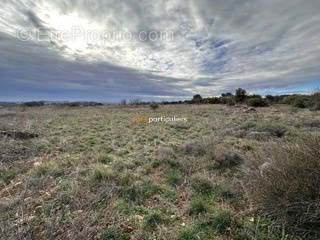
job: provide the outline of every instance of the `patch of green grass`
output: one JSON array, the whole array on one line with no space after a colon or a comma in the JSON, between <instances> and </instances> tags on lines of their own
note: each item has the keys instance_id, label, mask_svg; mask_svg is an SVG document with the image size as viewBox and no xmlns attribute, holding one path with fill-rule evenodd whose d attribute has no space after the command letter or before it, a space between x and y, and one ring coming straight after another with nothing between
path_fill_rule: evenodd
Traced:
<instances>
[{"instance_id":1,"label":"patch of green grass","mask_svg":"<svg viewBox=\"0 0 320 240\"><path fill-rule=\"evenodd\" d=\"M130 235L122 230L122 229L114 227L111 227L104 230L100 233L99 239L102 240L128 240L130 239Z\"/></svg>"},{"instance_id":2,"label":"patch of green grass","mask_svg":"<svg viewBox=\"0 0 320 240\"><path fill-rule=\"evenodd\" d=\"M4 182L5 183L9 183L10 179L11 181L16 176L22 171L18 168L9 168L7 169L0 169L0 180Z\"/></svg>"},{"instance_id":3,"label":"patch of green grass","mask_svg":"<svg viewBox=\"0 0 320 240\"><path fill-rule=\"evenodd\" d=\"M201 221L200 225L203 227L208 227L212 228L219 234L223 235L230 234L231 229L235 227L238 227L238 221L229 209L228 209L217 208L212 211L212 213L207 214Z\"/></svg>"},{"instance_id":4,"label":"patch of green grass","mask_svg":"<svg viewBox=\"0 0 320 240\"><path fill-rule=\"evenodd\" d=\"M131 185L125 185L120 187L118 191L120 197L133 202L142 203L151 197L156 194L161 193L161 188L158 186L146 181L142 182L136 182Z\"/></svg>"},{"instance_id":5,"label":"patch of green grass","mask_svg":"<svg viewBox=\"0 0 320 240\"><path fill-rule=\"evenodd\" d=\"M163 163L167 164L168 166L174 168L178 167L178 163L175 159L168 157L163 159Z\"/></svg>"},{"instance_id":6,"label":"patch of green grass","mask_svg":"<svg viewBox=\"0 0 320 240\"><path fill-rule=\"evenodd\" d=\"M122 186L126 186L133 185L133 184L136 179L136 178L132 172L128 171L125 171L123 172L118 175L116 180L118 184Z\"/></svg>"},{"instance_id":7,"label":"patch of green grass","mask_svg":"<svg viewBox=\"0 0 320 240\"><path fill-rule=\"evenodd\" d=\"M151 213L145 217L145 219L144 223L145 227L150 228L152 229L165 222L165 218L158 212L153 212Z\"/></svg>"},{"instance_id":8,"label":"patch of green grass","mask_svg":"<svg viewBox=\"0 0 320 240\"><path fill-rule=\"evenodd\" d=\"M229 201L233 203L237 200L237 196L236 195L228 185L224 184L218 184L220 185L215 185L214 194L216 196L218 200L225 200Z\"/></svg>"},{"instance_id":9,"label":"patch of green grass","mask_svg":"<svg viewBox=\"0 0 320 240\"><path fill-rule=\"evenodd\" d=\"M166 198L171 201L175 200L176 196L176 192L173 187L165 184L159 186L161 190L159 191L161 191L161 195L165 197Z\"/></svg>"},{"instance_id":10,"label":"patch of green grass","mask_svg":"<svg viewBox=\"0 0 320 240\"><path fill-rule=\"evenodd\" d=\"M179 240L200 240L198 239L205 240L211 240L215 239L210 229L206 227L204 227L198 224L193 224L189 226L184 228L183 228L179 231L176 239Z\"/></svg>"},{"instance_id":11,"label":"patch of green grass","mask_svg":"<svg viewBox=\"0 0 320 240\"><path fill-rule=\"evenodd\" d=\"M106 164L110 163L111 160L109 156L107 155L102 154L100 155L99 155L97 160L99 163Z\"/></svg>"},{"instance_id":12,"label":"patch of green grass","mask_svg":"<svg viewBox=\"0 0 320 240\"><path fill-rule=\"evenodd\" d=\"M166 177L167 182L172 185L175 185L180 183L182 179L182 173L181 175L180 171L176 170L169 170Z\"/></svg>"},{"instance_id":13,"label":"patch of green grass","mask_svg":"<svg viewBox=\"0 0 320 240\"><path fill-rule=\"evenodd\" d=\"M206 202L202 199L200 198L196 198L191 201L191 202L189 211L188 211L190 215L197 215L202 214L208 211L208 207Z\"/></svg>"},{"instance_id":14,"label":"patch of green grass","mask_svg":"<svg viewBox=\"0 0 320 240\"><path fill-rule=\"evenodd\" d=\"M177 238L177 240L197 240L201 239L199 237L199 231L196 227L192 226L193 227L188 227L183 229L179 231Z\"/></svg>"},{"instance_id":15,"label":"patch of green grass","mask_svg":"<svg viewBox=\"0 0 320 240\"><path fill-rule=\"evenodd\" d=\"M98 164L93 167L91 179L92 179L93 183L106 181L110 180L114 177L114 173L109 169L107 168L103 165Z\"/></svg>"},{"instance_id":16,"label":"patch of green grass","mask_svg":"<svg viewBox=\"0 0 320 240\"><path fill-rule=\"evenodd\" d=\"M48 161L50 162L46 162L42 163L34 169L36 175L39 176L49 175L57 177L63 175L63 169L60 167L59 167L57 163L52 161Z\"/></svg>"}]
</instances>

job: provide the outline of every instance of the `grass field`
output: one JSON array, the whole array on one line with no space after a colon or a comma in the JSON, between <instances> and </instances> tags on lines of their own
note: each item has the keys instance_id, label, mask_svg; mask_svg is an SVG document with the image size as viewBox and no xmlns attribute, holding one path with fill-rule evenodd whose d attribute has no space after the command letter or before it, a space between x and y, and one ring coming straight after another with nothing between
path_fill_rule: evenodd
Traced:
<instances>
[{"instance_id":1,"label":"grass field","mask_svg":"<svg viewBox=\"0 0 320 240\"><path fill-rule=\"evenodd\" d=\"M266 151L290 142L301 134L319 135L320 127L320 116L319 112L293 108L285 105L277 105L266 108L250 108L243 106L205 105L166 105L154 111L147 107L113 106L79 107L59 107L49 106L29 108L25 107L0 108L0 130L5 131L36 133L40 137L28 139L11 136L1 136L0 183L0 238L5 240L16 239L111 239L119 240L166 239L188 240L193 239L319 239L315 229L311 235L303 235L293 232L290 228L271 217L257 210L250 198L250 191L246 191L244 176L248 165L257 158L255 154L262 153L268 158ZM133 122L132 118L137 116L152 117L175 117L187 118L187 122Z\"/></svg>"}]
</instances>

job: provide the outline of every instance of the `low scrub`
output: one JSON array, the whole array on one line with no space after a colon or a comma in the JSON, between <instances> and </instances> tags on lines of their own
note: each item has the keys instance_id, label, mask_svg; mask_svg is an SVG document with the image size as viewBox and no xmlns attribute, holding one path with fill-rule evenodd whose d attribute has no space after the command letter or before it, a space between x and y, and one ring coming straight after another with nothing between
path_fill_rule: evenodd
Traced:
<instances>
[{"instance_id":1,"label":"low scrub","mask_svg":"<svg viewBox=\"0 0 320 240\"><path fill-rule=\"evenodd\" d=\"M273 137L277 137L280 138L284 136L288 130L286 126L281 124L275 123L267 124L261 124L259 125L254 129L258 132L263 132L270 133Z\"/></svg>"},{"instance_id":2,"label":"low scrub","mask_svg":"<svg viewBox=\"0 0 320 240\"><path fill-rule=\"evenodd\" d=\"M153 101L150 105L150 108L153 110L155 110L159 108L159 104L158 104L154 102Z\"/></svg>"},{"instance_id":3,"label":"low scrub","mask_svg":"<svg viewBox=\"0 0 320 240\"><path fill-rule=\"evenodd\" d=\"M214 186L211 180L208 178L200 174L195 174L197 175L192 176L190 182L193 189L198 193L204 194L208 194L214 191Z\"/></svg>"},{"instance_id":4,"label":"low scrub","mask_svg":"<svg viewBox=\"0 0 320 240\"><path fill-rule=\"evenodd\" d=\"M231 151L222 149L218 149L220 150L216 150L213 157L213 168L220 169L222 169L234 167L239 165L242 161L241 157L237 154Z\"/></svg>"},{"instance_id":5,"label":"low scrub","mask_svg":"<svg viewBox=\"0 0 320 240\"><path fill-rule=\"evenodd\" d=\"M256 98L251 98L247 100L247 105L253 107L264 107L268 106L268 104L266 100L261 98L255 97Z\"/></svg>"},{"instance_id":6,"label":"low scrub","mask_svg":"<svg viewBox=\"0 0 320 240\"><path fill-rule=\"evenodd\" d=\"M303 135L289 143L272 147L264 152L256 155L254 160L249 162L244 165L245 174L244 183L245 190L249 199L253 204L261 213L274 219L292 231L313 235L320 236L320 135Z\"/></svg>"}]
</instances>

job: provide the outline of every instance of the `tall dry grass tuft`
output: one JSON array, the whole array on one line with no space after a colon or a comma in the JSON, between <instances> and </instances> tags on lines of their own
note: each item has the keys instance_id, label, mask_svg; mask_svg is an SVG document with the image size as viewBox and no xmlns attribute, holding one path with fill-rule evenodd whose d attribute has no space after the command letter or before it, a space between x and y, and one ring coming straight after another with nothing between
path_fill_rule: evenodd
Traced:
<instances>
[{"instance_id":1,"label":"tall dry grass tuft","mask_svg":"<svg viewBox=\"0 0 320 240\"><path fill-rule=\"evenodd\" d=\"M292 231L320 236L320 135L301 135L289 143L272 147L262 153L255 154L255 160L247 161L244 165L244 187L248 197L251 202L256 209L265 215L272 217L280 223L285 225Z\"/></svg>"}]
</instances>

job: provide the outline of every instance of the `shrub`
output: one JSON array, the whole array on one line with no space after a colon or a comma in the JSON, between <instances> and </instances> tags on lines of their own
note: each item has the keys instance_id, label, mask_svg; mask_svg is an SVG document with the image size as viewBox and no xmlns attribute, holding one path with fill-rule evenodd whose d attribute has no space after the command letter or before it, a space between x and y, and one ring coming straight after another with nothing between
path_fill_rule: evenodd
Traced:
<instances>
[{"instance_id":1,"label":"shrub","mask_svg":"<svg viewBox=\"0 0 320 240\"><path fill-rule=\"evenodd\" d=\"M292 105L294 103L298 96L296 95L292 95L288 96L283 96L282 101L281 99L280 103L285 104Z\"/></svg>"},{"instance_id":2,"label":"shrub","mask_svg":"<svg viewBox=\"0 0 320 240\"><path fill-rule=\"evenodd\" d=\"M251 98L247 100L247 105L253 107L264 107L268 106L267 102L263 99L261 98Z\"/></svg>"},{"instance_id":3,"label":"shrub","mask_svg":"<svg viewBox=\"0 0 320 240\"><path fill-rule=\"evenodd\" d=\"M213 167L217 169L230 168L239 165L242 161L241 157L237 154L233 152L225 150L214 151L213 161L214 161Z\"/></svg>"},{"instance_id":4,"label":"shrub","mask_svg":"<svg viewBox=\"0 0 320 240\"><path fill-rule=\"evenodd\" d=\"M176 157L174 151L173 152L172 148L166 147L159 147L157 151L157 155L159 159L160 160L162 161L163 160L171 158L169 159L175 159Z\"/></svg>"},{"instance_id":5,"label":"shrub","mask_svg":"<svg viewBox=\"0 0 320 240\"><path fill-rule=\"evenodd\" d=\"M154 102L153 101L150 105L150 108L153 110L155 110L159 108L159 104L158 104Z\"/></svg>"},{"instance_id":6,"label":"shrub","mask_svg":"<svg viewBox=\"0 0 320 240\"><path fill-rule=\"evenodd\" d=\"M261 132L267 132L271 134L272 136L281 138L282 137L284 136L287 131L287 127L281 124L265 124L256 127L256 131Z\"/></svg>"},{"instance_id":7,"label":"shrub","mask_svg":"<svg viewBox=\"0 0 320 240\"><path fill-rule=\"evenodd\" d=\"M279 146L274 146L263 153L257 154L255 159L245 164L244 171L245 176L244 181L244 186L249 199L260 212L275 219L281 224L285 224L290 229L297 232L300 232L320 234L320 173L320 135L301 135L300 138L294 139L293 142L284 144Z\"/></svg>"},{"instance_id":8,"label":"shrub","mask_svg":"<svg viewBox=\"0 0 320 240\"><path fill-rule=\"evenodd\" d=\"M234 99L232 98L227 98L226 100L226 104L229 106L234 106L236 103Z\"/></svg>"},{"instance_id":9,"label":"shrub","mask_svg":"<svg viewBox=\"0 0 320 240\"><path fill-rule=\"evenodd\" d=\"M211 97L213 98L208 98L204 99L204 103L209 104L220 104L221 102L219 98L217 97Z\"/></svg>"},{"instance_id":10,"label":"shrub","mask_svg":"<svg viewBox=\"0 0 320 240\"><path fill-rule=\"evenodd\" d=\"M267 101L271 104L275 103L276 101L276 97L271 95L266 95L265 97Z\"/></svg>"},{"instance_id":11,"label":"shrub","mask_svg":"<svg viewBox=\"0 0 320 240\"><path fill-rule=\"evenodd\" d=\"M295 99L295 100L293 104L294 107L301 108L306 108L306 104L302 98L299 98Z\"/></svg>"},{"instance_id":12,"label":"shrub","mask_svg":"<svg viewBox=\"0 0 320 240\"><path fill-rule=\"evenodd\" d=\"M206 152L206 148L207 148L206 144L201 141L192 140L185 142L180 148L182 152L195 156L201 156L205 154Z\"/></svg>"}]
</instances>

